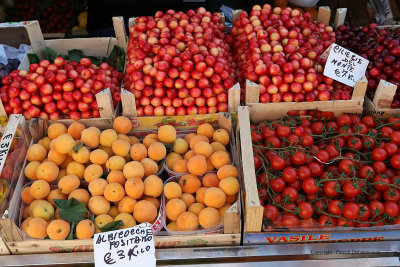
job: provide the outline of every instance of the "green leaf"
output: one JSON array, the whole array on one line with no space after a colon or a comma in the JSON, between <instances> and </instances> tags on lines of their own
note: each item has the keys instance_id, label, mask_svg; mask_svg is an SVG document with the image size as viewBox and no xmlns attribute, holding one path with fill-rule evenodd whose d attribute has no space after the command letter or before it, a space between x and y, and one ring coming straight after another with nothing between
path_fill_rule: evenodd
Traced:
<instances>
[{"instance_id":1,"label":"green leaf","mask_svg":"<svg viewBox=\"0 0 400 267\"><path fill-rule=\"evenodd\" d=\"M82 51L77 49L72 49L74 50L69 50L68 53L68 57L69 61L75 61L79 62L81 58L85 57L85 56Z\"/></svg>"},{"instance_id":2,"label":"green leaf","mask_svg":"<svg viewBox=\"0 0 400 267\"><path fill-rule=\"evenodd\" d=\"M80 148L84 147L86 145L83 143L81 143L77 145L73 148L73 152L76 153L78 152Z\"/></svg>"},{"instance_id":3,"label":"green leaf","mask_svg":"<svg viewBox=\"0 0 400 267\"><path fill-rule=\"evenodd\" d=\"M40 61L37 55L36 54L28 53L27 55L29 62L29 64L39 63Z\"/></svg>"},{"instance_id":4,"label":"green leaf","mask_svg":"<svg viewBox=\"0 0 400 267\"><path fill-rule=\"evenodd\" d=\"M61 219L71 222L78 222L86 218L84 216L87 211L87 210L84 204L76 199L74 198L70 198L66 203L66 207L67 208L63 209L60 208L60 212L58 213Z\"/></svg>"},{"instance_id":5,"label":"green leaf","mask_svg":"<svg viewBox=\"0 0 400 267\"><path fill-rule=\"evenodd\" d=\"M105 61L106 62L115 67L117 70L122 72L124 70L125 60L125 52L122 48L118 46L114 46L109 56Z\"/></svg>"},{"instance_id":6,"label":"green leaf","mask_svg":"<svg viewBox=\"0 0 400 267\"><path fill-rule=\"evenodd\" d=\"M43 51L44 58L49 60L49 61L53 62L54 60L58 55L56 51L51 48L46 46Z\"/></svg>"},{"instance_id":7,"label":"green leaf","mask_svg":"<svg viewBox=\"0 0 400 267\"><path fill-rule=\"evenodd\" d=\"M124 226L124 224L122 220L119 220L111 222L100 228L98 229L102 232L106 232L110 231L117 230L121 227L119 226Z\"/></svg>"},{"instance_id":8,"label":"green leaf","mask_svg":"<svg viewBox=\"0 0 400 267\"><path fill-rule=\"evenodd\" d=\"M67 208L66 204L67 206L67 200L63 199L53 199L53 201L60 210L66 209Z\"/></svg>"},{"instance_id":9,"label":"green leaf","mask_svg":"<svg viewBox=\"0 0 400 267\"><path fill-rule=\"evenodd\" d=\"M70 231L66 239L67 240L73 240L74 238L74 234L77 223L78 222L72 222L71 224Z\"/></svg>"},{"instance_id":10,"label":"green leaf","mask_svg":"<svg viewBox=\"0 0 400 267\"><path fill-rule=\"evenodd\" d=\"M88 56L89 59L91 59L92 63L96 65L97 66L99 66L102 61L101 62L100 58L93 56Z\"/></svg>"}]
</instances>

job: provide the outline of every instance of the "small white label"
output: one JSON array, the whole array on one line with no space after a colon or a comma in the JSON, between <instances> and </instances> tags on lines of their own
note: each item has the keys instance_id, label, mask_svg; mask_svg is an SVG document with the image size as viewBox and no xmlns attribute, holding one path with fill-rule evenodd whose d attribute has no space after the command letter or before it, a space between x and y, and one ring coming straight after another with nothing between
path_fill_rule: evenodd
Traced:
<instances>
[{"instance_id":1,"label":"small white label","mask_svg":"<svg viewBox=\"0 0 400 267\"><path fill-rule=\"evenodd\" d=\"M130 228L117 230L103 233L95 234L93 239L94 243L94 249L95 267L103 266L101 267L110 266L122 267L129 266L140 266L149 267L156 266L155 249L153 231L150 223L144 223Z\"/></svg>"},{"instance_id":2,"label":"small white label","mask_svg":"<svg viewBox=\"0 0 400 267\"><path fill-rule=\"evenodd\" d=\"M18 126L24 118L21 114L12 114L8 122L2 137L0 144L0 173L1 173L6 161L9 150L11 146L12 140L13 140Z\"/></svg>"},{"instance_id":3,"label":"small white label","mask_svg":"<svg viewBox=\"0 0 400 267\"><path fill-rule=\"evenodd\" d=\"M369 61L366 59L336 44L333 44L328 57L323 74L326 76L352 87L354 87L355 83L361 79L365 74Z\"/></svg>"}]
</instances>

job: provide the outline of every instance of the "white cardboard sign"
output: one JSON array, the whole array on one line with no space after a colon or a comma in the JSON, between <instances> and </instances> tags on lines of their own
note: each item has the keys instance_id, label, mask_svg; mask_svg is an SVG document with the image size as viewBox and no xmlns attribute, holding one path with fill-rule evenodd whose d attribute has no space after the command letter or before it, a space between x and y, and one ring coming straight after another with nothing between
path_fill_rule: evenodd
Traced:
<instances>
[{"instance_id":1,"label":"white cardboard sign","mask_svg":"<svg viewBox=\"0 0 400 267\"><path fill-rule=\"evenodd\" d=\"M354 87L355 83L362 78L365 74L369 61L366 59L336 44L333 44L330 50L323 74L328 77L352 87Z\"/></svg>"},{"instance_id":2,"label":"white cardboard sign","mask_svg":"<svg viewBox=\"0 0 400 267\"><path fill-rule=\"evenodd\" d=\"M153 230L149 223L145 223L138 225L131 228L123 229L96 234L94 236L94 252L95 266L100 267L111 266L115 267L136 266L142 266L149 267L156 266L155 250Z\"/></svg>"}]
</instances>

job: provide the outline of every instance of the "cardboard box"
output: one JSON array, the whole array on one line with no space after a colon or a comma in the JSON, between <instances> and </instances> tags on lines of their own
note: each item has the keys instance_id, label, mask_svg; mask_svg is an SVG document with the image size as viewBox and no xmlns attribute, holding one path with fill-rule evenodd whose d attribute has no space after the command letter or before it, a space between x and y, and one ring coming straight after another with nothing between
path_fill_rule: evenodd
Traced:
<instances>
[{"instance_id":1,"label":"cardboard box","mask_svg":"<svg viewBox=\"0 0 400 267\"><path fill-rule=\"evenodd\" d=\"M7 215L0 220L1 232L3 239L12 254L52 253L55 252L76 252L93 251L93 239L81 240L43 240L27 238L17 226L22 201L19 194L15 194L10 203ZM210 246L229 246L240 245L241 239L241 214L240 195L239 200L232 205L226 212L224 218L224 233L191 235L167 235L164 231L155 236L155 248L185 247ZM162 124L168 123L173 125L178 129L186 129L196 127L206 121L232 132L232 121L229 113L219 113L210 115L167 117L141 117L131 118L133 122L137 122L133 129L133 134L156 129ZM46 134L47 128L46 124L40 119L32 119L29 126L33 135L32 143L36 142ZM94 126L103 129L112 127L112 119L103 122L96 120L87 120L83 123L87 126ZM15 191L19 193L27 181L23 172L21 172ZM232 151L232 160L235 161L237 156L236 152ZM69 125L69 122L63 121L62 124ZM0 238L0 251L2 242ZM28 163L25 161L23 168ZM50 124L55 122L48 121Z\"/></svg>"}]
</instances>

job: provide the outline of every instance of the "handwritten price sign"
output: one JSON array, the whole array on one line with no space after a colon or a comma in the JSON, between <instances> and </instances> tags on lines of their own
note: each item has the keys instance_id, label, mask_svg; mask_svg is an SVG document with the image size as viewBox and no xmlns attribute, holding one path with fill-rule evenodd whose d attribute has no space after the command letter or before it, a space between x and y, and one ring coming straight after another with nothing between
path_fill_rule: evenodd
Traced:
<instances>
[{"instance_id":1,"label":"handwritten price sign","mask_svg":"<svg viewBox=\"0 0 400 267\"><path fill-rule=\"evenodd\" d=\"M331 47L324 71L324 75L347 85L354 87L355 83L361 79L365 74L369 61L366 59L334 43Z\"/></svg>"},{"instance_id":2,"label":"handwritten price sign","mask_svg":"<svg viewBox=\"0 0 400 267\"><path fill-rule=\"evenodd\" d=\"M153 231L150 224L144 223L131 228L112 231L104 233L95 234L94 239L94 250L95 264L97 267L102 266L113 266L117 267L128 266L144 266L148 267L152 266L156 266L155 249Z\"/></svg>"}]
</instances>

